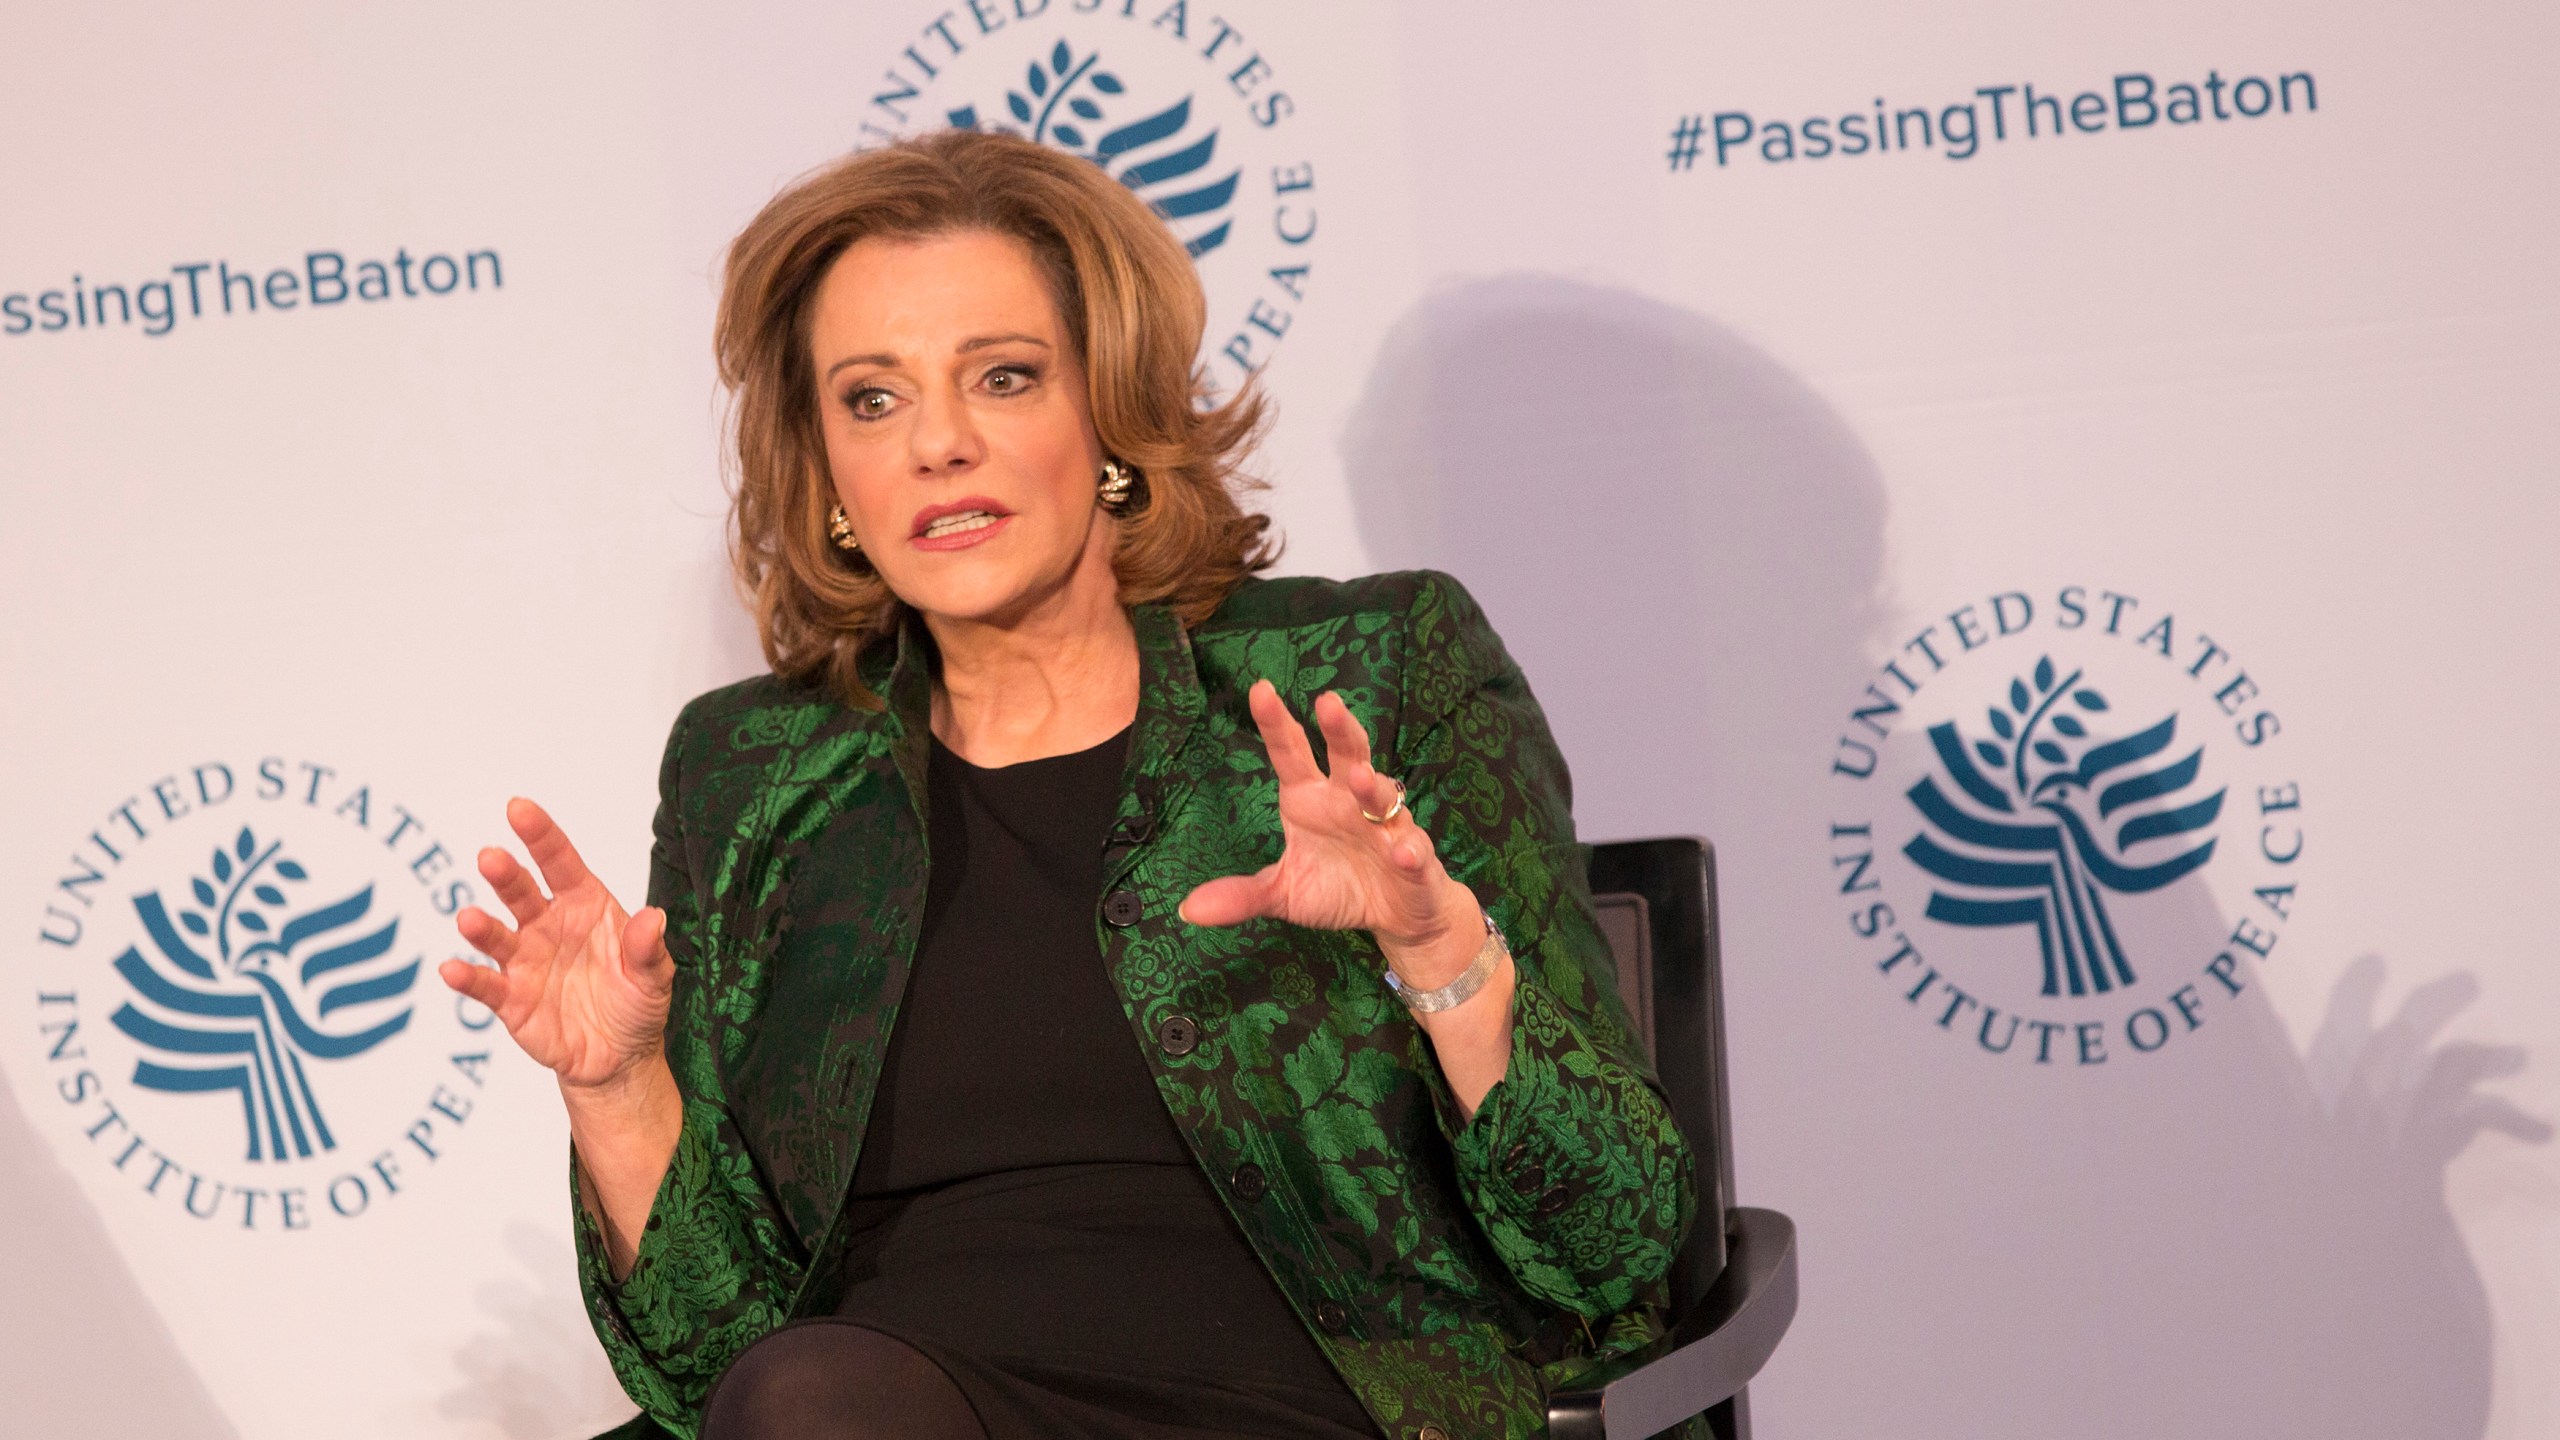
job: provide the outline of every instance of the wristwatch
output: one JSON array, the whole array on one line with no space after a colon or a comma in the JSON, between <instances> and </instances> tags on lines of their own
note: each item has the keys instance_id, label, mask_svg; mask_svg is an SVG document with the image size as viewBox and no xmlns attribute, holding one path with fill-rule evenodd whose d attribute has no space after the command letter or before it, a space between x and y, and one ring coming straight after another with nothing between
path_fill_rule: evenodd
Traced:
<instances>
[{"instance_id":1,"label":"wristwatch","mask_svg":"<svg viewBox=\"0 0 2560 1440\"><path fill-rule=\"evenodd\" d=\"M1441 1011L1457 1006L1474 996L1490 978L1503 959L1512 953L1488 911L1484 915L1486 939L1469 966L1449 983L1435 989L1419 990L1410 987L1389 964L1385 974L1386 983L1408 1010L1417 1014Z\"/></svg>"}]
</instances>

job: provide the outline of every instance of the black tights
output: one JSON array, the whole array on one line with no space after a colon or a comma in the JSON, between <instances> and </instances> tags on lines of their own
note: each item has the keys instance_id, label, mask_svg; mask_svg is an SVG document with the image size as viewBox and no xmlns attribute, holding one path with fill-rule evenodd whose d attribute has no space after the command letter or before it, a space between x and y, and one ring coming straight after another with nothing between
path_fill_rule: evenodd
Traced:
<instances>
[{"instance_id":1,"label":"black tights","mask_svg":"<svg viewBox=\"0 0 2560 1440\"><path fill-rule=\"evenodd\" d=\"M751 1344L717 1381L707 1405L701 1440L989 1440L971 1405L947 1374L922 1352L883 1332L830 1316L790 1323Z\"/></svg>"}]
</instances>

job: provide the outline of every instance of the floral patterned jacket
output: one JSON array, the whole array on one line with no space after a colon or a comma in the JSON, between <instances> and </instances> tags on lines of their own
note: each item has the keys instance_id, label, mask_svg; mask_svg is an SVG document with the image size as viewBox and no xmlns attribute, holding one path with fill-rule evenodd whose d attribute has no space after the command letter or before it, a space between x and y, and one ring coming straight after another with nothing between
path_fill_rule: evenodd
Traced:
<instances>
[{"instance_id":1,"label":"floral patterned jacket","mask_svg":"<svg viewBox=\"0 0 2560 1440\"><path fill-rule=\"evenodd\" d=\"M1424 570L1355 580L1253 579L1190 633L1162 606L1133 609L1143 662L1141 700L1094 923L1103 958L1167 1108L1269 1273L1384 1434L1407 1440L1518 1440L1543 1434L1547 1387L1662 1333L1666 1273L1695 1208L1691 1161L1620 1001L1572 832L1567 771L1524 678L1469 595L1449 576ZM583 1292L596 1330L641 1417L618 1433L694 1435L708 1390L739 1351L789 1319L832 1312L845 1284L843 1207L927 894L928 642L912 622L897 644L876 647L866 676L888 707L872 712L767 676L705 694L683 709L664 757L648 902L665 908L678 977L666 1046L686 1102L680 1137L627 1278L611 1282L598 1229L573 1197ZM1174 908L1198 882L1270 864L1281 847L1274 778L1244 697L1256 677L1270 677L1302 719L1321 690L1336 689L1371 731L1378 768L1398 778L1451 873L1475 889L1512 944L1520 972L1509 1070L1471 1119L1462 1119L1425 1036L1381 981L1382 960L1369 936L1257 922L1226 930L1188 926Z\"/></svg>"}]
</instances>

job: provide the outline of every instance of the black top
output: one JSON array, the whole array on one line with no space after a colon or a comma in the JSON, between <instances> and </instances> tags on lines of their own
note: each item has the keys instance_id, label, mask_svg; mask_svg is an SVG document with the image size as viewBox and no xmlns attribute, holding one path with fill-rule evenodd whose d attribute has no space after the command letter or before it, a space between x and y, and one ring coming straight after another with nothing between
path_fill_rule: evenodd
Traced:
<instances>
[{"instance_id":1,"label":"black top","mask_svg":"<svg viewBox=\"0 0 2560 1440\"><path fill-rule=\"evenodd\" d=\"M1121 785L1129 731L1088 750L990 769L967 763L934 739L929 770L931 871L922 929L851 1188L857 1237L842 1314L924 1343L988 1409L987 1384L1018 1408L1027 1389L1086 1405L1204 1412L1212 1393L1256 1407L1259 1418L1304 1414L1306 1436L1375 1431L1233 1223L1173 1124L1103 963L1097 933L1103 853ZM972 1376L952 1351L1006 1373Z\"/></svg>"}]
</instances>

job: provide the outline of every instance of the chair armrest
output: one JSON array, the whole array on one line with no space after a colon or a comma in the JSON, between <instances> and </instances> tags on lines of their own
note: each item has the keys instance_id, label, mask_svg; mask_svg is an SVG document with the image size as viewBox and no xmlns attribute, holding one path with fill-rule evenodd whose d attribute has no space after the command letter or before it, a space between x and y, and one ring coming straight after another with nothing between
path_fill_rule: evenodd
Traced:
<instances>
[{"instance_id":1,"label":"chair armrest","mask_svg":"<svg viewBox=\"0 0 2560 1440\"><path fill-rule=\"evenodd\" d=\"M1714 1285L1662 1340L1644 1350L1604 1364L1549 1396L1549 1434L1556 1440L1643 1440L1708 1410L1743 1390L1771 1356L1795 1315L1798 1299L1796 1229L1787 1215L1764 1209L1737 1207L1729 1212L1727 1264Z\"/></svg>"}]
</instances>

